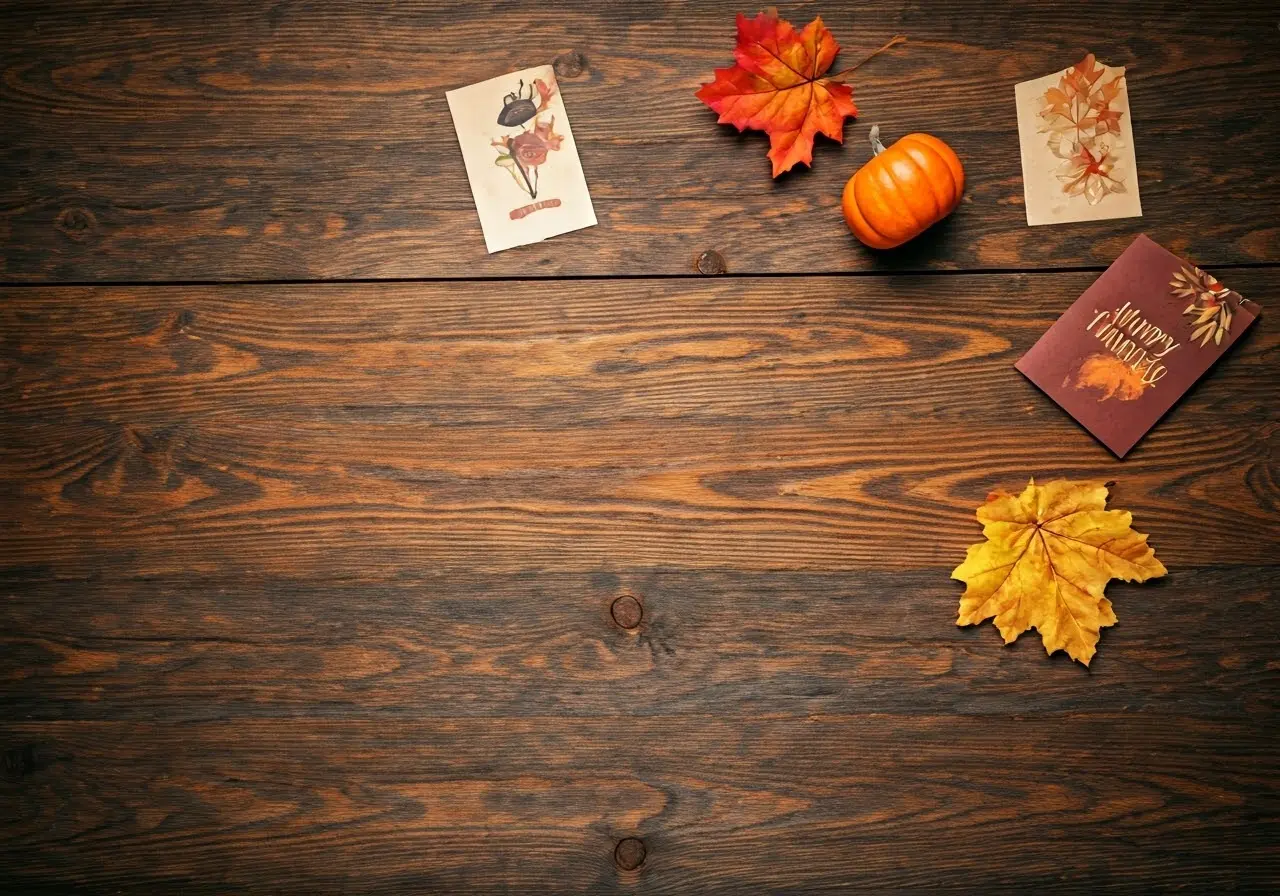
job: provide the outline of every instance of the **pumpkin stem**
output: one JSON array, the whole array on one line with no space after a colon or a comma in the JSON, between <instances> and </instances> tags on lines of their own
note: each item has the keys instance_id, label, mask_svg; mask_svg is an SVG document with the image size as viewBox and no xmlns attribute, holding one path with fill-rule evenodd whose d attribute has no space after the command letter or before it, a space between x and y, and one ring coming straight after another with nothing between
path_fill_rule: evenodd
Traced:
<instances>
[{"instance_id":1,"label":"pumpkin stem","mask_svg":"<svg viewBox=\"0 0 1280 896\"><path fill-rule=\"evenodd\" d=\"M884 152L886 148L879 137L879 125L876 124L871 127L869 137L873 152L873 156L878 155Z\"/></svg>"},{"instance_id":2,"label":"pumpkin stem","mask_svg":"<svg viewBox=\"0 0 1280 896\"><path fill-rule=\"evenodd\" d=\"M882 46L854 65L835 74L826 76L823 80L830 79L837 79L843 76L851 73L883 52L901 43L905 43L907 39L905 35L896 35L892 39Z\"/></svg>"}]
</instances>

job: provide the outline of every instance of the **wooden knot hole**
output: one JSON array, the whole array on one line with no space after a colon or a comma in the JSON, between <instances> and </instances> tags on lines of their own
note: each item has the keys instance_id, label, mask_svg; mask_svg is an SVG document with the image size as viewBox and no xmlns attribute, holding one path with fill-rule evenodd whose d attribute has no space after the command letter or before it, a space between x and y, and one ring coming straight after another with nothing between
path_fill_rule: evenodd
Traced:
<instances>
[{"instance_id":1,"label":"wooden knot hole","mask_svg":"<svg viewBox=\"0 0 1280 896\"><path fill-rule=\"evenodd\" d=\"M622 870L631 871L638 869L645 861L647 853L646 848L642 840L632 837L627 837L618 842L614 851L614 859L617 866Z\"/></svg>"},{"instance_id":2,"label":"wooden knot hole","mask_svg":"<svg viewBox=\"0 0 1280 896\"><path fill-rule=\"evenodd\" d=\"M69 238L78 241L83 240L96 225L96 220L93 215L88 209L76 207L64 209L56 218L54 224L55 228Z\"/></svg>"},{"instance_id":3,"label":"wooden knot hole","mask_svg":"<svg viewBox=\"0 0 1280 896\"><path fill-rule=\"evenodd\" d=\"M552 64L557 78L575 78L588 69L588 63L584 54L578 51L572 51L559 55Z\"/></svg>"},{"instance_id":4,"label":"wooden knot hole","mask_svg":"<svg viewBox=\"0 0 1280 896\"><path fill-rule=\"evenodd\" d=\"M720 275L727 272L727 265L723 256L715 250L708 250L701 253L696 260L696 270L705 275Z\"/></svg>"},{"instance_id":5,"label":"wooden knot hole","mask_svg":"<svg viewBox=\"0 0 1280 896\"><path fill-rule=\"evenodd\" d=\"M631 630L638 627L643 617L643 606L635 596L628 594L615 598L611 606L611 613L615 623L624 629Z\"/></svg>"}]
</instances>

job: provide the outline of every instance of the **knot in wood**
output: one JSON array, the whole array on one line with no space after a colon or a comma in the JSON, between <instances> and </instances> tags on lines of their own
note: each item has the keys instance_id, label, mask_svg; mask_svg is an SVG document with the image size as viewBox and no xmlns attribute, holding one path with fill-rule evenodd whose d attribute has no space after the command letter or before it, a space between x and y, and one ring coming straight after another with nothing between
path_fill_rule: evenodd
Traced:
<instances>
[{"instance_id":1,"label":"knot in wood","mask_svg":"<svg viewBox=\"0 0 1280 896\"><path fill-rule=\"evenodd\" d=\"M74 207L65 209L55 219L54 225L56 229L71 239L78 241L84 239L96 225L96 220L91 212L84 208Z\"/></svg>"},{"instance_id":2,"label":"knot in wood","mask_svg":"<svg viewBox=\"0 0 1280 896\"><path fill-rule=\"evenodd\" d=\"M627 871L632 871L640 867L645 860L647 852L645 845L639 838L628 837L619 841L615 848L614 855L615 862L620 869Z\"/></svg>"},{"instance_id":3,"label":"knot in wood","mask_svg":"<svg viewBox=\"0 0 1280 896\"><path fill-rule=\"evenodd\" d=\"M638 627L643 617L643 606L637 598L629 594L621 596L614 600L611 606L611 614L616 624L625 629L629 630Z\"/></svg>"},{"instance_id":4,"label":"knot in wood","mask_svg":"<svg viewBox=\"0 0 1280 896\"><path fill-rule=\"evenodd\" d=\"M699 272L705 275L719 275L727 272L727 265L722 255L714 250L708 250L701 253L696 260L696 267Z\"/></svg>"},{"instance_id":5,"label":"knot in wood","mask_svg":"<svg viewBox=\"0 0 1280 896\"><path fill-rule=\"evenodd\" d=\"M578 51L572 51L559 55L552 64L557 78L574 78L586 71L588 63L585 55Z\"/></svg>"}]
</instances>

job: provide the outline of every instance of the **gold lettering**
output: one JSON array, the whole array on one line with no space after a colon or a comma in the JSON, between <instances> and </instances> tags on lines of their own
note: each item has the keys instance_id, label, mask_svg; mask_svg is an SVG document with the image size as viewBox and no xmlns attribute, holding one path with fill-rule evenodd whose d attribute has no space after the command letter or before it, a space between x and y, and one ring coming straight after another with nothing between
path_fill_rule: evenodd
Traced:
<instances>
[{"instance_id":1,"label":"gold lettering","mask_svg":"<svg viewBox=\"0 0 1280 896\"><path fill-rule=\"evenodd\" d=\"M1142 316L1141 309L1133 307L1131 302L1126 302L1113 311L1094 311L1095 315L1085 329L1142 377L1142 383L1153 385L1165 376L1168 367L1158 361L1180 346L1171 336Z\"/></svg>"},{"instance_id":2,"label":"gold lettering","mask_svg":"<svg viewBox=\"0 0 1280 896\"><path fill-rule=\"evenodd\" d=\"M1153 386L1164 376L1167 371L1165 366L1157 364L1153 364L1143 375L1142 380L1145 383Z\"/></svg>"},{"instance_id":3,"label":"gold lettering","mask_svg":"<svg viewBox=\"0 0 1280 896\"><path fill-rule=\"evenodd\" d=\"M1097 312L1095 308L1096 315L1092 322L1086 327L1086 332L1092 331L1092 328L1102 319L1109 316L1112 313L1107 311Z\"/></svg>"}]
</instances>

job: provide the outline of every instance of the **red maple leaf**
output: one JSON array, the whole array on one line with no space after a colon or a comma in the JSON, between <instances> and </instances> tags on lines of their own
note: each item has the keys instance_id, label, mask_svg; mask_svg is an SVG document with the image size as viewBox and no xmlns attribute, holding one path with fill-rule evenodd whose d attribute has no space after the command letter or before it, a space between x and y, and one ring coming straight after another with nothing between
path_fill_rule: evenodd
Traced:
<instances>
[{"instance_id":1,"label":"red maple leaf","mask_svg":"<svg viewBox=\"0 0 1280 896\"><path fill-rule=\"evenodd\" d=\"M697 97L719 114L719 123L763 131L769 134L774 178L800 162L811 165L814 136L820 132L838 142L842 142L844 118L857 116L850 86L824 76L840 48L819 16L798 33L793 26L770 10L750 19L740 13L737 18L736 66L715 70L715 79L698 90Z\"/></svg>"}]
</instances>

